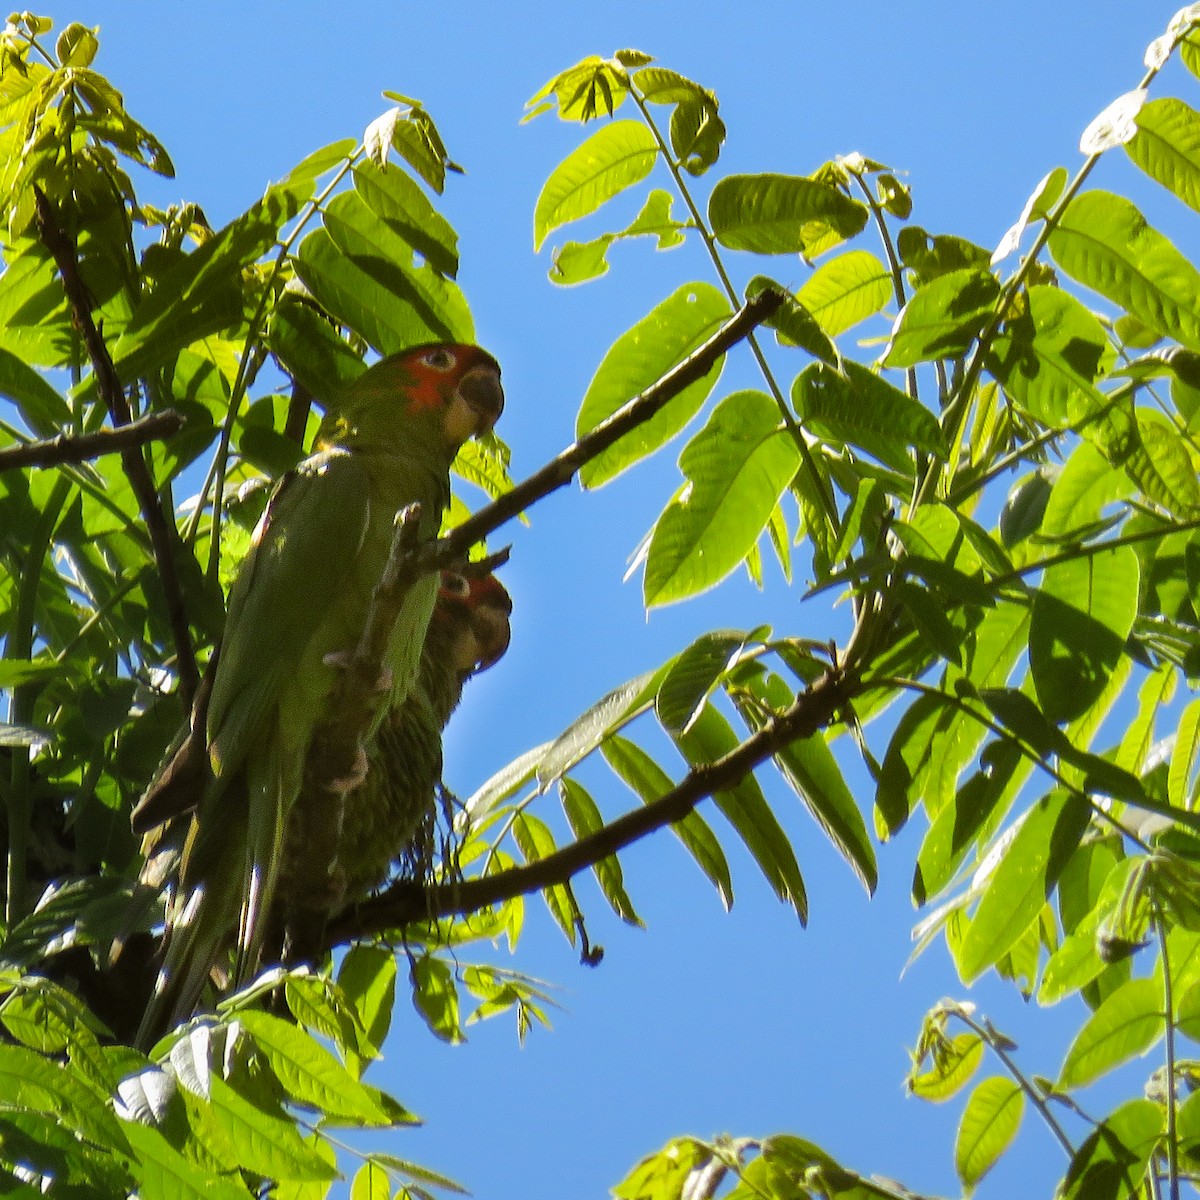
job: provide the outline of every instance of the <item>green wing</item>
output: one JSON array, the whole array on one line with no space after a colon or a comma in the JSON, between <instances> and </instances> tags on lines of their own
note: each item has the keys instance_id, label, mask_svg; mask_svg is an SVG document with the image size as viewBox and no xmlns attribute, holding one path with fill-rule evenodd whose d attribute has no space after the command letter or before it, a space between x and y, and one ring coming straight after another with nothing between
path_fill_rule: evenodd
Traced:
<instances>
[{"instance_id":1,"label":"green wing","mask_svg":"<svg viewBox=\"0 0 1200 1200\"><path fill-rule=\"evenodd\" d=\"M302 650L333 606L361 548L370 513L370 486L367 471L351 452L335 450L308 459L277 487L257 531L254 546L244 561L231 591L220 661L208 709L207 729L212 766L218 777L238 771L249 749L263 736L282 691L295 681L292 677Z\"/></svg>"}]
</instances>

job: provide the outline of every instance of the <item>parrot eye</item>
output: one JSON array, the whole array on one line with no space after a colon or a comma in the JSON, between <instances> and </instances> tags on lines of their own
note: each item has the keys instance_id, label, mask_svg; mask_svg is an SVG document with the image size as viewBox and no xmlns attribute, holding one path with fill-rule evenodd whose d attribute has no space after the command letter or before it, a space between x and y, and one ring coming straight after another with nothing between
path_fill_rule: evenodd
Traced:
<instances>
[{"instance_id":1,"label":"parrot eye","mask_svg":"<svg viewBox=\"0 0 1200 1200\"><path fill-rule=\"evenodd\" d=\"M436 348L423 355L421 361L427 366L439 372L446 372L452 369L455 364L455 357L450 351L443 348Z\"/></svg>"},{"instance_id":2,"label":"parrot eye","mask_svg":"<svg viewBox=\"0 0 1200 1200\"><path fill-rule=\"evenodd\" d=\"M470 594L470 583L460 575L448 571L443 573L441 583L441 590L448 596L460 599L467 599Z\"/></svg>"}]
</instances>

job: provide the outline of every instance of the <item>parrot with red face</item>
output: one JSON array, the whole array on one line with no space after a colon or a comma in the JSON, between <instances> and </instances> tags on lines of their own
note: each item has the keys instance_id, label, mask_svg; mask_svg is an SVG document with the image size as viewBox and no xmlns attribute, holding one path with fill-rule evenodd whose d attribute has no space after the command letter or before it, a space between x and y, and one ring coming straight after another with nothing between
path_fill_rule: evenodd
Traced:
<instances>
[{"instance_id":1,"label":"parrot with red face","mask_svg":"<svg viewBox=\"0 0 1200 1200\"><path fill-rule=\"evenodd\" d=\"M430 343L384 358L361 374L327 408L313 455L284 477L274 491L230 591L225 629L187 730L133 812L133 828L139 833L193 809L168 914L165 959L142 1033L154 1032L168 1006L172 1025L189 1017L212 970L225 955L233 930L237 949L235 982L245 983L257 969L278 876L288 817L302 786L310 741L323 718L340 666L356 648L394 539L396 513L419 503L418 536L423 542L435 538L450 496L449 467L458 449L469 437L489 432L504 408L499 366L489 353L472 345ZM430 573L408 589L387 647L380 716L402 704L417 682L421 654L438 590L438 576Z\"/></svg>"},{"instance_id":2,"label":"parrot with red face","mask_svg":"<svg viewBox=\"0 0 1200 1200\"><path fill-rule=\"evenodd\" d=\"M291 964L318 959L323 951L323 926L329 917L383 885L397 862L407 867L428 864L433 827L437 813L437 789L442 777L442 732L460 699L466 679L496 664L509 647L512 599L493 574L473 574L468 566L463 573L443 571L415 686L403 702L386 713L368 752L368 770L362 782L345 796L334 870L315 877L309 848L313 839L310 821L320 819L320 809L298 803L287 830L277 898L277 936L287 934L285 960Z\"/></svg>"}]
</instances>

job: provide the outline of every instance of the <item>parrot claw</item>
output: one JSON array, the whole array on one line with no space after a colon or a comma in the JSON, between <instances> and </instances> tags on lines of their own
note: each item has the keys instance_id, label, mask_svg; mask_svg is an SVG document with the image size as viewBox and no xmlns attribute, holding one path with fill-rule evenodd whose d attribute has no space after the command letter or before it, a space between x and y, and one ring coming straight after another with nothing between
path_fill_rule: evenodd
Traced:
<instances>
[{"instance_id":1,"label":"parrot claw","mask_svg":"<svg viewBox=\"0 0 1200 1200\"><path fill-rule=\"evenodd\" d=\"M368 758L365 750L360 744L356 750L354 762L346 776L330 780L327 785L329 790L345 795L351 792L361 785L367 777L369 766Z\"/></svg>"},{"instance_id":2,"label":"parrot claw","mask_svg":"<svg viewBox=\"0 0 1200 1200\"><path fill-rule=\"evenodd\" d=\"M353 651L344 650L330 652L323 657L322 662L327 666L340 670L347 670L352 666L355 655ZM382 667L378 677L372 685L372 691L383 693L391 690L393 677L390 668Z\"/></svg>"}]
</instances>

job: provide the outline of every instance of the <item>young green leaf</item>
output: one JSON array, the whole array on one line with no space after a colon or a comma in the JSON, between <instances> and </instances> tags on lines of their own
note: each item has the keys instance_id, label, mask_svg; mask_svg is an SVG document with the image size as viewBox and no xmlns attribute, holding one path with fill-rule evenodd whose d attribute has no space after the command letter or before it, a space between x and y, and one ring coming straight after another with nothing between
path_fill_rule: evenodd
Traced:
<instances>
[{"instance_id":1,"label":"young green leaf","mask_svg":"<svg viewBox=\"0 0 1200 1200\"><path fill-rule=\"evenodd\" d=\"M651 131L639 121L621 120L603 126L557 166L546 181L536 202L534 217L534 250L539 250L549 233L570 222L590 214L616 195L644 179L652 170L658 153L657 144Z\"/></svg>"},{"instance_id":2,"label":"young green leaf","mask_svg":"<svg viewBox=\"0 0 1200 1200\"><path fill-rule=\"evenodd\" d=\"M1024 1094L1016 1082L1004 1076L991 1076L976 1085L964 1109L959 1125L955 1142L955 1169L965 1189L969 1193L995 1164L1011 1144L1019 1129L1024 1107Z\"/></svg>"},{"instance_id":3,"label":"young green leaf","mask_svg":"<svg viewBox=\"0 0 1200 1200\"><path fill-rule=\"evenodd\" d=\"M865 250L852 250L821 265L796 293L796 300L813 316L828 335L835 337L883 309L892 296L891 278L887 270L875 255Z\"/></svg>"}]
</instances>

